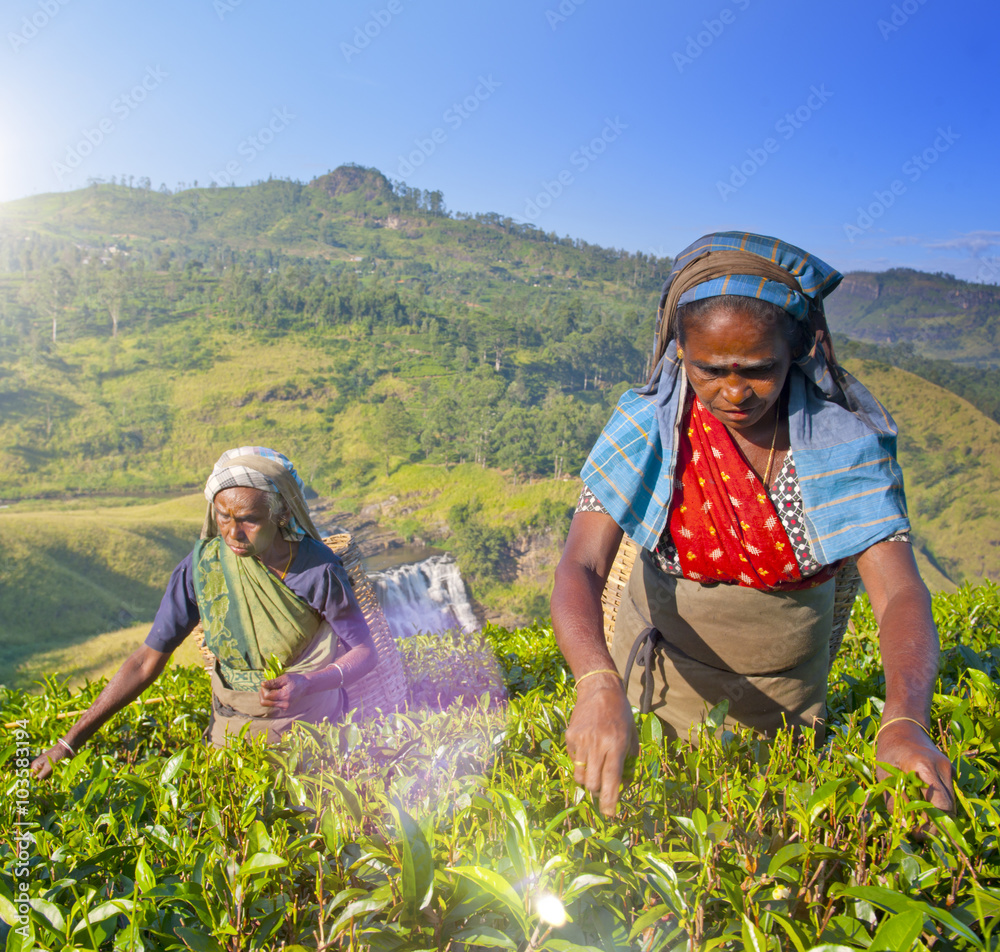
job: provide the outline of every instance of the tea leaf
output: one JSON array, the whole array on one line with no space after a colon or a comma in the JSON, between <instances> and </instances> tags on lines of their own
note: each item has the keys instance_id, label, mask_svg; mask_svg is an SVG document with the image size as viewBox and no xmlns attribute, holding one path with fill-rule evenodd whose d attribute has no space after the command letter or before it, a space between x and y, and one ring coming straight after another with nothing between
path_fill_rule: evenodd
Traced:
<instances>
[{"instance_id":1,"label":"tea leaf","mask_svg":"<svg viewBox=\"0 0 1000 952\"><path fill-rule=\"evenodd\" d=\"M264 852L257 852L246 860L240 867L237 876L241 879L253 874L286 866L287 860L272 853Z\"/></svg>"},{"instance_id":2,"label":"tea leaf","mask_svg":"<svg viewBox=\"0 0 1000 952\"><path fill-rule=\"evenodd\" d=\"M451 867L448 871L469 880L474 883L494 899L498 901L508 908L518 922L525 928L527 924L527 916L525 912L523 900L516 893L505 879L490 869L474 866L465 867Z\"/></svg>"},{"instance_id":3,"label":"tea leaf","mask_svg":"<svg viewBox=\"0 0 1000 952\"><path fill-rule=\"evenodd\" d=\"M924 920L923 914L918 911L911 911L890 917L883 921L876 932L869 947L869 952L896 952L900 950L912 948L913 944L922 931Z\"/></svg>"},{"instance_id":4,"label":"tea leaf","mask_svg":"<svg viewBox=\"0 0 1000 952\"><path fill-rule=\"evenodd\" d=\"M396 806L393 811L396 815L401 835L402 868L401 873L404 905L408 916L412 916L429 905L433 897L434 875L434 864L431 850L418 824L401 807Z\"/></svg>"},{"instance_id":5,"label":"tea leaf","mask_svg":"<svg viewBox=\"0 0 1000 952\"><path fill-rule=\"evenodd\" d=\"M499 948L511 950L516 950L518 946L512 939L495 929L485 926L477 926L469 929L459 931L451 935L452 941L464 943L470 946L479 946L489 948Z\"/></svg>"}]
</instances>

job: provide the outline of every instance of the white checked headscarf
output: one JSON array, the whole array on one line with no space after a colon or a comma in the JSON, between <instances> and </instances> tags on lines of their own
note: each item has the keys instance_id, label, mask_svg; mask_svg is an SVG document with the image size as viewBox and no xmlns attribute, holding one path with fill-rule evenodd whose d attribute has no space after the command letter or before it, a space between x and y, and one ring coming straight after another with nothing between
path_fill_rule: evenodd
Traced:
<instances>
[{"instance_id":1,"label":"white checked headscarf","mask_svg":"<svg viewBox=\"0 0 1000 952\"><path fill-rule=\"evenodd\" d=\"M309 517L304 498L304 485L290 460L282 454L269 448L260 446L246 446L228 450L217 461L206 483L204 493L209 505L202 536L207 539L217 534L212 503L217 493L226 489L238 487L252 488L279 494L290 508L288 525L280 526L284 540L299 541L307 534L319 540L318 533Z\"/></svg>"}]
</instances>

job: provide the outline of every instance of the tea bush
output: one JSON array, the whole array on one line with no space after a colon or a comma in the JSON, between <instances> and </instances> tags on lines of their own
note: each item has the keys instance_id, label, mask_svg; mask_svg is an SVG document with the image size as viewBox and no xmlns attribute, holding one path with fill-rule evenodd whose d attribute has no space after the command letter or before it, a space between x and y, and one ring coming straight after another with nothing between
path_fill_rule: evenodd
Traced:
<instances>
[{"instance_id":1,"label":"tea bush","mask_svg":"<svg viewBox=\"0 0 1000 952\"><path fill-rule=\"evenodd\" d=\"M933 601L944 649L934 712L935 732L957 768L959 809L954 819L929 807L906 775L875 781L873 745L883 690L870 609L863 600L831 678L829 740L819 748L784 734L769 745L746 735L713 734L714 712L700 747L664 742L654 717L641 721L642 749L617 817L607 820L577 785L561 742L574 692L548 628L488 629L481 636L418 637L402 645L412 693L408 709L373 722L300 727L278 747L247 743L220 753L202 745L210 688L199 669L170 669L148 693L162 703L130 706L47 782L25 781L19 737L42 750L61 735L60 713L86 707L99 685L73 695L50 681L42 697L2 690L3 721L24 723L4 732L5 793L0 838L0 912L8 950L422 950L754 950L992 950L1000 947L1000 855L998 851L998 590L988 584Z\"/></svg>"}]
</instances>

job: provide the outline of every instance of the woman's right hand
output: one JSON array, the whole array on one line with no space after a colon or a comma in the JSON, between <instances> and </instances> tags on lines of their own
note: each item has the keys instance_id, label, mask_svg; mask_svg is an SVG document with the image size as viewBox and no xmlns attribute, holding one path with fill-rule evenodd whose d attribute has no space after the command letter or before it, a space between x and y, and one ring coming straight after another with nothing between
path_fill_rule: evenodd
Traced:
<instances>
[{"instance_id":1,"label":"woman's right hand","mask_svg":"<svg viewBox=\"0 0 1000 952\"><path fill-rule=\"evenodd\" d=\"M58 743L37 757L30 766L30 770L35 778L40 780L45 779L50 776L56 763L69 756L68 750Z\"/></svg>"},{"instance_id":2,"label":"woman's right hand","mask_svg":"<svg viewBox=\"0 0 1000 952\"><path fill-rule=\"evenodd\" d=\"M639 745L631 707L619 679L610 673L603 673L580 681L577 690L577 700L566 733L567 752L574 762L574 780L593 793L598 794L601 812L612 817L616 812L626 756L638 755Z\"/></svg>"}]
</instances>

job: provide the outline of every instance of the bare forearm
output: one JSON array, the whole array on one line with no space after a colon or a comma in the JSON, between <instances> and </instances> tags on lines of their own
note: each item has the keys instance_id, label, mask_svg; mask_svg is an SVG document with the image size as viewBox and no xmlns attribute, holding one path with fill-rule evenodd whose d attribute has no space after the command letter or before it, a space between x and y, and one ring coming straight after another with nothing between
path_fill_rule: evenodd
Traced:
<instances>
[{"instance_id":1,"label":"bare forearm","mask_svg":"<svg viewBox=\"0 0 1000 952\"><path fill-rule=\"evenodd\" d=\"M576 678L593 669L614 667L604 637L601 597L605 581L596 573L578 565L560 565L556 572L555 583L550 603L553 623L553 632L560 649Z\"/></svg>"},{"instance_id":2,"label":"bare forearm","mask_svg":"<svg viewBox=\"0 0 1000 952\"><path fill-rule=\"evenodd\" d=\"M142 694L156 679L162 671L169 656L156 652L143 653L141 649L127 658L90 707L65 734L66 741L76 750L83 745L113 716Z\"/></svg>"},{"instance_id":3,"label":"bare forearm","mask_svg":"<svg viewBox=\"0 0 1000 952\"><path fill-rule=\"evenodd\" d=\"M931 701L938 670L939 642L931 612L930 597L923 585L894 595L883 614L879 631L880 647L886 681L886 701L883 720L899 717L911 717L925 724L929 723Z\"/></svg>"},{"instance_id":4,"label":"bare forearm","mask_svg":"<svg viewBox=\"0 0 1000 952\"><path fill-rule=\"evenodd\" d=\"M332 690L357 681L374 669L377 659L374 647L369 645L359 645L349 650L333 664L322 669L308 674L310 693Z\"/></svg>"}]
</instances>

